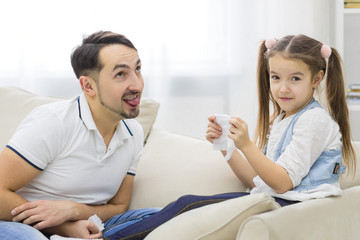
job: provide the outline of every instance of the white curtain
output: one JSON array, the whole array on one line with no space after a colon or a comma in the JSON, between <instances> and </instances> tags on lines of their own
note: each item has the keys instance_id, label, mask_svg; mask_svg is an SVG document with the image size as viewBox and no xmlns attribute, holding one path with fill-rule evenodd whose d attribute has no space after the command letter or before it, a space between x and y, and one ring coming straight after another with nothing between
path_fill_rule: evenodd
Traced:
<instances>
[{"instance_id":1,"label":"white curtain","mask_svg":"<svg viewBox=\"0 0 360 240\"><path fill-rule=\"evenodd\" d=\"M80 88L71 68L70 61L71 50L82 41L82 36L98 30L109 30L126 35L136 46L142 59L145 84L144 96L152 98L161 103L160 111L155 126L166 130L196 137L203 138L207 123L207 117L214 113L223 113L239 116L247 120L251 134L255 126L257 110L256 83L256 70L257 48L261 40L271 37L281 37L285 35L303 33L329 43L333 42L331 21L334 2L338 0L215 0L83 0L63 0L59 1L39 0L14 0L0 2L0 22L1 26L0 39L0 85L13 85L43 95L70 97L80 93Z\"/></svg>"}]
</instances>

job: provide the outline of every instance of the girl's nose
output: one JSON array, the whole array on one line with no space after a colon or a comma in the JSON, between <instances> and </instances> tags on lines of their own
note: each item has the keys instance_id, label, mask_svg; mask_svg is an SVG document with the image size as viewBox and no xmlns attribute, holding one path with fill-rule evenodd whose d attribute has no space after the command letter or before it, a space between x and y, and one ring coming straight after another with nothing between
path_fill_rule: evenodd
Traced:
<instances>
[{"instance_id":1,"label":"girl's nose","mask_svg":"<svg viewBox=\"0 0 360 240\"><path fill-rule=\"evenodd\" d=\"M283 81L280 86L280 92L288 92L289 91L289 87L287 81Z\"/></svg>"}]
</instances>

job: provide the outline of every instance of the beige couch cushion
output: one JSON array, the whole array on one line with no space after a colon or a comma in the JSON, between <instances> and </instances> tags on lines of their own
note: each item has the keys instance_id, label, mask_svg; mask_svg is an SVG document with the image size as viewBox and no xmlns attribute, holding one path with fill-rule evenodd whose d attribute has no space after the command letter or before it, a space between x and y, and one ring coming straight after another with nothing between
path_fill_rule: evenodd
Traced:
<instances>
[{"instance_id":1,"label":"beige couch cushion","mask_svg":"<svg viewBox=\"0 0 360 240\"><path fill-rule=\"evenodd\" d=\"M64 98L38 96L34 94L18 88L12 87L0 87L0 126L2 127L2 131L0 135L0 150L6 145L8 141L14 133L17 127L23 118L34 108L41 105L61 100ZM145 141L153 125L156 118L159 107L159 104L151 99L143 98L140 105L140 115L136 118L140 123L144 130Z\"/></svg>"},{"instance_id":2,"label":"beige couch cushion","mask_svg":"<svg viewBox=\"0 0 360 240\"><path fill-rule=\"evenodd\" d=\"M254 195L249 195L232 199L198 208L181 214L158 227L147 236L144 240L184 240L188 239L195 240L210 240L212 239L231 240L235 239L239 227L244 220L250 216L272 210L281 207L269 195L263 194L258 194Z\"/></svg>"},{"instance_id":3,"label":"beige couch cushion","mask_svg":"<svg viewBox=\"0 0 360 240\"><path fill-rule=\"evenodd\" d=\"M317 239L322 240L355 239L359 239L360 234L360 230L359 226L360 220L359 206L360 202L360 186L349 188L344 190L341 196L323 198L319 199L309 200L280 208L273 211L251 216L242 223L236 238L238 240L252 240L256 239L267 240L292 240Z\"/></svg>"},{"instance_id":4,"label":"beige couch cushion","mask_svg":"<svg viewBox=\"0 0 360 240\"><path fill-rule=\"evenodd\" d=\"M238 192L245 191L245 188L234 174L229 166L220 152L212 149L212 145L207 140L193 138L171 133L160 129L154 128L151 132L138 167L135 179L130 209L153 207L162 207L182 196L187 194L204 195L211 195L229 192Z\"/></svg>"}]
</instances>

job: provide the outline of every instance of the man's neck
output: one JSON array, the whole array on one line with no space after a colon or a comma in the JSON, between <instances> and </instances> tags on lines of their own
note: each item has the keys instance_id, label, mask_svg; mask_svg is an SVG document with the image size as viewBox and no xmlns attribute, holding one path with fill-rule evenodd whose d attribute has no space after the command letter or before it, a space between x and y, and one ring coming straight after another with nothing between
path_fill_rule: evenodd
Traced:
<instances>
[{"instance_id":1,"label":"man's neck","mask_svg":"<svg viewBox=\"0 0 360 240\"><path fill-rule=\"evenodd\" d=\"M91 99L87 99L95 125L103 139L106 146L107 148L116 130L118 124L121 119L106 109L101 107L101 105Z\"/></svg>"}]
</instances>

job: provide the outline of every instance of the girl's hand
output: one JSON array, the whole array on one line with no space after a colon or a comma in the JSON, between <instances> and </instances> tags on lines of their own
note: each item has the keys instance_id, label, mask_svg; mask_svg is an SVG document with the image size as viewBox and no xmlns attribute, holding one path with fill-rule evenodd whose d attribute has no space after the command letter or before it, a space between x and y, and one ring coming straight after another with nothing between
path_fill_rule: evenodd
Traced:
<instances>
[{"instance_id":1,"label":"girl's hand","mask_svg":"<svg viewBox=\"0 0 360 240\"><path fill-rule=\"evenodd\" d=\"M220 137L222 133L222 129L215 121L216 117L212 115L208 117L208 121L209 121L206 133L206 139L211 143L213 143L214 139L218 138Z\"/></svg>"},{"instance_id":2,"label":"girl's hand","mask_svg":"<svg viewBox=\"0 0 360 240\"><path fill-rule=\"evenodd\" d=\"M251 144L252 143L248 133L248 129L247 125L245 121L238 117L231 117L229 122L232 125L229 130L230 132L228 136L230 138L233 140L236 147L241 150L242 148L250 143Z\"/></svg>"}]
</instances>

